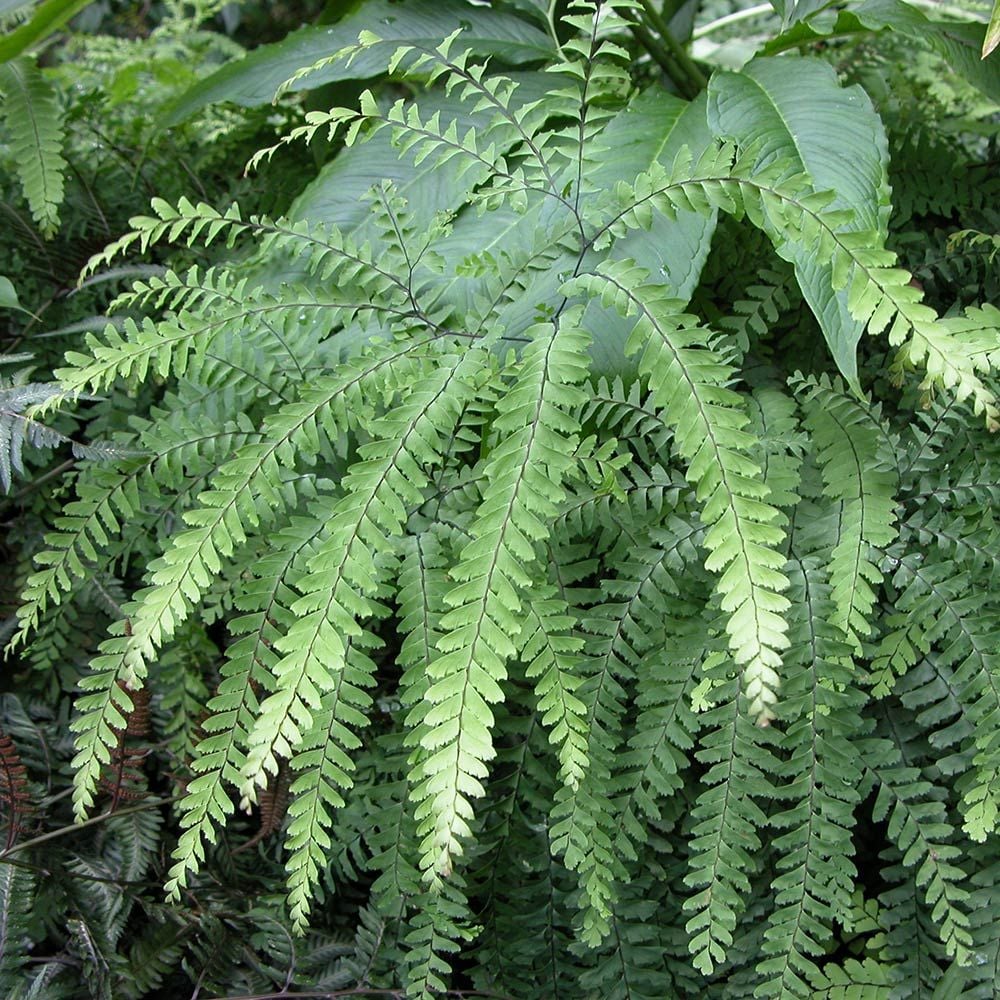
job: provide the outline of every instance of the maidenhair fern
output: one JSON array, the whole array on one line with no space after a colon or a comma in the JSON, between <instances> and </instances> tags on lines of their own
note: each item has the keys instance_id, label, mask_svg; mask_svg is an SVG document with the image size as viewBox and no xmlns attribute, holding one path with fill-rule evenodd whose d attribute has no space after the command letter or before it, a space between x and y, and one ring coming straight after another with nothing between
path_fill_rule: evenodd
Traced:
<instances>
[{"instance_id":1,"label":"maidenhair fern","mask_svg":"<svg viewBox=\"0 0 1000 1000\"><path fill-rule=\"evenodd\" d=\"M287 895L274 905L302 935L344 881L364 890L353 962L358 985L440 996L458 969L480 989L551 996L911 996L947 975L963 997L995 950L995 872L988 861L1000 819L995 522L1000 311L988 304L934 310L888 244L888 141L872 102L813 58L769 56L711 78L707 97L684 102L652 84L641 94L628 38L643 36L647 5L574 3L553 33L548 71L505 74L464 48L462 29L435 44L387 46L372 32L298 76L357 63L405 81L410 96L365 90L357 107L318 111L253 162L278 164L288 144L323 137L338 147L329 177L335 208L278 217L161 198L88 267L174 243L210 258L136 283L114 305L127 318L66 354L57 401L156 386L155 409L113 432L116 451L105 464L84 463L26 582L16 642L43 647L102 571L136 583L78 685L74 809L83 821L125 752L123 734L152 691L153 707L187 706L166 734L184 772L167 898L174 903L203 884L238 810L266 812L255 849L280 827ZM123 918L110 909L74 927L80 947L115 947ZM336 201L337 172L360 169L374 181L362 212ZM758 249L753 266L714 286L736 234ZM878 880L857 847L863 831L888 861ZM831 116L823 128L803 118L801 96ZM906 942L916 939L935 970L915 969ZM214 686L202 719L190 703ZM798 361L826 343L815 371ZM149 941L177 942L169 921ZM195 662L220 642L220 665ZM132 879L145 862L121 855ZM849 953L837 944L862 924ZM288 789L287 815L270 811Z\"/></svg>"}]
</instances>

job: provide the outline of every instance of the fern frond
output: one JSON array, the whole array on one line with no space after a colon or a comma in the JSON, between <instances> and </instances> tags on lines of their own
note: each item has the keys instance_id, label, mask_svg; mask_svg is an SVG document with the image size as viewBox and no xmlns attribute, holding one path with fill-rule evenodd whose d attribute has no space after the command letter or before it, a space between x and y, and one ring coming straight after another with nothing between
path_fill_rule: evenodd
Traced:
<instances>
[{"instance_id":1,"label":"fern frond","mask_svg":"<svg viewBox=\"0 0 1000 1000\"><path fill-rule=\"evenodd\" d=\"M0 986L12 993L23 983L23 966L28 960L28 951L30 944L30 919L37 878L32 870L13 864L0 864Z\"/></svg>"},{"instance_id":2,"label":"fern frond","mask_svg":"<svg viewBox=\"0 0 1000 1000\"><path fill-rule=\"evenodd\" d=\"M755 996L812 997L816 978L823 978L817 963L829 948L834 920L847 923L856 874L852 860L854 812L860 801L861 771L856 765L853 740L863 731L859 710L864 699L854 685L845 634L833 624L834 600L816 562L794 560L790 566L792 604L795 610L786 665L799 667L791 671L780 708L788 725L779 745L788 755L781 768L786 782L777 793L789 806L770 817L770 824L782 832L771 841L776 852L775 909L768 921L758 972L765 977Z\"/></svg>"},{"instance_id":3,"label":"fern frond","mask_svg":"<svg viewBox=\"0 0 1000 1000\"><path fill-rule=\"evenodd\" d=\"M24 474L23 454L25 444L34 448L51 448L70 441L67 437L53 428L49 427L28 412L30 408L48 403L59 396L57 387L46 383L22 383L11 385L0 384L0 487L6 493L11 487L13 473Z\"/></svg>"},{"instance_id":4,"label":"fern frond","mask_svg":"<svg viewBox=\"0 0 1000 1000\"><path fill-rule=\"evenodd\" d=\"M580 421L588 430L592 425L605 433L615 433L633 448L642 448L640 455L648 467L654 464L653 456L663 454L673 435L673 428L666 420L660 408L649 394L643 395L641 383L637 380L630 383L627 388L620 377L609 382L602 378L588 392L588 404Z\"/></svg>"},{"instance_id":5,"label":"fern frond","mask_svg":"<svg viewBox=\"0 0 1000 1000\"><path fill-rule=\"evenodd\" d=\"M834 628L841 630L859 653L861 638L871 635L870 618L882 576L872 557L875 550L886 548L896 538L894 499L897 483L894 458L889 451L887 436L878 416L849 395L842 386L824 377L818 381L809 379L793 382L806 408L806 425L813 439L824 480L824 495L840 504L837 540L829 556L829 575L833 583L832 599L837 611L830 621Z\"/></svg>"},{"instance_id":6,"label":"fern frond","mask_svg":"<svg viewBox=\"0 0 1000 1000\"><path fill-rule=\"evenodd\" d=\"M312 225L305 221L295 222L261 216L242 217L238 204L234 203L223 212L205 203L193 204L186 198L179 199L176 206L160 198L152 198L153 216L136 216L129 219L130 230L88 261L83 272L84 277L109 264L117 257L136 246L143 252L163 241L182 242L190 248L196 241L208 245L224 236L227 246L233 247L240 238L252 238L261 254L289 252L304 257L306 272L324 283L338 277L345 286L357 282L366 289L372 302L393 301L393 293L406 297L409 292L404 279L386 269L369 243L359 243L333 225ZM89 363L91 358L70 353L67 359L79 365ZM223 280L216 271L216 280Z\"/></svg>"},{"instance_id":7,"label":"fern frond","mask_svg":"<svg viewBox=\"0 0 1000 1000\"><path fill-rule=\"evenodd\" d=\"M555 588L535 588L520 633L522 640L521 658L526 662L526 677L535 680L539 711L542 715L542 723L550 729L550 741L556 746L560 765L560 780L571 788L576 788L588 765L584 718L586 707L575 693L582 680L577 670L584 641L570 632L576 620L569 614L565 603L555 598Z\"/></svg>"},{"instance_id":8,"label":"fern frond","mask_svg":"<svg viewBox=\"0 0 1000 1000\"><path fill-rule=\"evenodd\" d=\"M581 667L586 679L578 694L586 709L585 725L587 772L576 789L563 785L556 793L551 829L552 849L564 857L566 868L578 872L582 890L580 904L584 909L581 935L586 942L596 944L610 933L611 901L615 882L626 877L626 870L614 852L611 836L614 831L611 777L621 738L626 694L621 682L632 677L637 656L629 645L627 627L629 607L627 603L617 608L600 607L581 615L581 627L590 634L588 662Z\"/></svg>"},{"instance_id":9,"label":"fern frond","mask_svg":"<svg viewBox=\"0 0 1000 1000\"><path fill-rule=\"evenodd\" d=\"M429 668L432 682L424 697L433 706L423 719L428 729L421 742L428 754L414 775L424 868L432 885L451 872L453 857L461 852L461 840L470 833L471 799L482 795L486 761L493 757L490 703L500 700L506 661L515 655L521 592L532 582L528 569L537 557L536 544L548 537L548 524L564 495L561 484L573 462L577 425L571 417L584 399L579 386L587 375L587 337L578 327L580 310L571 308L551 323L538 323L520 360L514 386L498 403L499 414L495 426L503 438L490 455L484 473L487 485L471 531L474 540L467 545L450 576L459 581L446 598L452 609L441 621L440 655Z\"/></svg>"},{"instance_id":10,"label":"fern frond","mask_svg":"<svg viewBox=\"0 0 1000 1000\"><path fill-rule=\"evenodd\" d=\"M621 181L604 206L606 219L591 237L591 245L600 250L632 228L649 228L655 211L673 220L679 210L694 208L705 212L714 208L746 218L767 233L780 255L793 258L790 243L832 263L832 290L848 289L848 310L873 337L887 331L890 345L899 348L892 370L898 381L912 368L924 371L921 388L929 400L937 388L948 390L959 402L968 401L992 431L1000 427L1000 406L984 377L991 369L1000 331L1000 311L990 305L966 309L964 316L941 317L922 301L922 292L912 285L909 273L896 266L896 255L885 248L879 233L842 231L846 213L827 209L833 194L814 191L807 177L789 174L786 163L778 161L758 171L752 149L734 160L731 147L709 147L697 163L683 150L670 171L658 163L630 184Z\"/></svg>"},{"instance_id":11,"label":"fern frond","mask_svg":"<svg viewBox=\"0 0 1000 1000\"><path fill-rule=\"evenodd\" d=\"M613 801L613 813L618 815L617 831L612 839L617 853L630 863L639 860L637 845L644 845L649 838L649 825L663 820L665 803L679 791L694 748L698 722L689 705L704 652L704 637L693 619L677 618L671 620L666 634L646 656L636 682L636 706L639 710L633 735L621 757L620 769L612 782L617 794Z\"/></svg>"},{"instance_id":12,"label":"fern frond","mask_svg":"<svg viewBox=\"0 0 1000 1000\"><path fill-rule=\"evenodd\" d=\"M150 920L143 934L131 943L129 950L129 968L124 980L124 996L131 1000L139 1000L158 988L162 988L165 981L177 966L183 952L188 931L184 924L166 912L156 911L154 919Z\"/></svg>"},{"instance_id":13,"label":"fern frond","mask_svg":"<svg viewBox=\"0 0 1000 1000\"><path fill-rule=\"evenodd\" d=\"M296 776L290 787L292 800L288 810L290 819L286 834L289 910L293 928L301 933L306 929L311 899L332 847L329 831L332 820L329 810L344 806L342 790L351 788L354 765L349 755L361 742L349 726L358 728L366 724L366 712L372 700L364 689L372 685L376 666L363 652L363 644L374 644L370 636L351 636L345 644L344 660L333 689L323 696L310 729L303 734L289 763Z\"/></svg>"},{"instance_id":14,"label":"fern frond","mask_svg":"<svg viewBox=\"0 0 1000 1000\"><path fill-rule=\"evenodd\" d=\"M33 217L46 239L54 236L59 226L59 211L64 198L64 175L68 164L61 153L64 140L62 116L55 90L31 58L22 57L0 64L0 92L4 97L0 107L11 142L12 162L16 165L21 183Z\"/></svg>"},{"instance_id":15,"label":"fern frond","mask_svg":"<svg viewBox=\"0 0 1000 1000\"><path fill-rule=\"evenodd\" d=\"M684 909L692 914L686 925L694 967L707 976L726 959L739 918L750 892L750 876L757 870L753 855L761 849L760 831L768 822L759 802L773 798L776 792L770 775L780 772L780 765L772 750L778 740L772 729L753 725L741 705L740 681L729 678L724 656L712 653L703 666L703 676L712 683L712 707L704 714L700 748L694 756L709 768L692 814L693 825L686 885L697 891L684 902Z\"/></svg>"},{"instance_id":16,"label":"fern frond","mask_svg":"<svg viewBox=\"0 0 1000 1000\"><path fill-rule=\"evenodd\" d=\"M870 958L863 961L848 959L841 965L826 963L822 968L809 976L809 996L818 1000L889 1000L891 993L891 972L875 959Z\"/></svg>"},{"instance_id":17,"label":"fern frond","mask_svg":"<svg viewBox=\"0 0 1000 1000\"><path fill-rule=\"evenodd\" d=\"M334 510L331 528L310 561L309 572L295 583L302 596L291 607L296 620L275 646L284 654L274 667L274 691L262 702L259 716L249 735L249 749L240 788L245 801L252 801L255 789L276 766L276 755L287 756L310 723L310 709L318 707L319 693L335 688L337 675L344 666L344 639L362 634L357 622L377 614L372 599L391 565L384 558L393 538L402 533L408 510L419 505L431 471L441 461L443 446L457 422L464 402L474 394L476 378L485 361L483 350L473 350L460 358L444 355L436 372L388 413L369 425L374 440L359 448L361 460L352 465L342 484L346 494Z\"/></svg>"},{"instance_id":18,"label":"fern frond","mask_svg":"<svg viewBox=\"0 0 1000 1000\"><path fill-rule=\"evenodd\" d=\"M916 883L916 872L899 864L899 852L894 852L885 859L896 862L882 869L884 878L893 887L879 894L880 910L880 926L885 932L884 944L879 956L890 969L890 980L900 992L933 994L941 980L948 960L930 914L925 904L924 894Z\"/></svg>"},{"instance_id":19,"label":"fern frond","mask_svg":"<svg viewBox=\"0 0 1000 1000\"><path fill-rule=\"evenodd\" d=\"M296 572L303 572L304 564L326 526L331 511L318 503L312 510L312 518L293 518L291 523L274 536L275 552L254 565L254 579L246 583L236 606L245 613L231 622L230 629L237 638L228 646L219 689L207 706L209 714L200 727L205 734L196 746L191 768L195 773L180 804L182 830L166 886L167 898L173 901L186 886L188 877L204 858L204 845L215 841L216 830L235 809L225 785L236 786L245 762L248 734L259 711L260 694L271 682L270 675L278 658L273 642L290 627L293 617L289 609L296 596L290 584Z\"/></svg>"},{"instance_id":20,"label":"fern frond","mask_svg":"<svg viewBox=\"0 0 1000 1000\"><path fill-rule=\"evenodd\" d=\"M408 946L406 976L407 994L418 1000L432 1000L447 988L444 977L452 971L446 956L459 952L461 942L471 940L474 931L468 926L468 907L461 878L454 876L431 891L424 891L414 900L415 908L411 930L405 939Z\"/></svg>"},{"instance_id":21,"label":"fern frond","mask_svg":"<svg viewBox=\"0 0 1000 1000\"><path fill-rule=\"evenodd\" d=\"M982 841L997 828L1000 811L1000 738L995 721L1000 719L1000 673L995 645L1000 619L992 603L966 590L961 573L950 559L923 565L914 555L908 554L900 561L892 582L900 592L887 623L891 629L876 649L872 663L877 695L889 689L893 673L902 673L915 663L921 653L930 653L933 644L939 647L933 658L953 671L954 693L973 728L964 743L973 752L969 774L962 780L964 829L973 840Z\"/></svg>"},{"instance_id":22,"label":"fern frond","mask_svg":"<svg viewBox=\"0 0 1000 1000\"><path fill-rule=\"evenodd\" d=\"M125 524L137 524L144 514L159 507L161 494L171 489L177 490L177 474L203 463L213 470L236 449L261 435L245 420L226 420L237 404L230 394L223 393L216 406L191 407L148 424L150 433L139 438L143 449L123 447L134 454L111 463L91 463L81 471L76 484L76 498L66 504L54 523L55 530L44 535L46 547L35 556L37 571L28 576L18 610L19 630L12 640L13 647L27 640L48 608L66 602L65 593L92 574L95 566L107 560L113 537L120 535ZM207 434L200 418L216 423L216 429ZM173 507L179 506L184 491L177 491ZM197 479L192 479L191 489L197 491Z\"/></svg>"},{"instance_id":23,"label":"fern frond","mask_svg":"<svg viewBox=\"0 0 1000 1000\"><path fill-rule=\"evenodd\" d=\"M108 837L105 856L113 860L115 869L122 881L134 882L143 880L156 860L162 834L163 818L157 810L149 809L112 817L107 821L106 830Z\"/></svg>"},{"instance_id":24,"label":"fern frond","mask_svg":"<svg viewBox=\"0 0 1000 1000\"><path fill-rule=\"evenodd\" d=\"M964 970L972 981L979 980L981 995L988 998L989 991L994 990L1000 968L1000 923L997 916L1000 911L1000 864L996 860L991 844L984 847L976 845L970 853L978 870L972 877L974 887L969 900L976 957L972 965Z\"/></svg>"},{"instance_id":25,"label":"fern frond","mask_svg":"<svg viewBox=\"0 0 1000 1000\"><path fill-rule=\"evenodd\" d=\"M779 593L788 583L780 571L785 559L776 551L784 535L775 523L779 512L765 501L769 492L756 465L746 454L754 448L754 438L744 430L749 420L737 395L727 387L733 371L710 346L712 336L702 329L656 286L644 284L645 275L628 262L607 264L599 272L577 278L572 284L626 315L638 317L627 347L632 354L641 351L640 372L649 379L651 394L675 429L674 449L688 464L687 477L697 490L703 520L708 528L704 542L710 553L705 567L720 574L717 587L723 609L728 615L727 628L734 660L742 668L750 715L762 721L772 718L780 680L781 651L787 646L786 625L782 617L789 604Z\"/></svg>"},{"instance_id":26,"label":"fern frond","mask_svg":"<svg viewBox=\"0 0 1000 1000\"><path fill-rule=\"evenodd\" d=\"M562 190L572 197L572 211L577 218L585 217L589 201L600 188L592 180L609 153L607 144L601 142L602 131L634 89L628 67L630 55L620 43L621 36L630 28L635 7L629 0L592 3L587 0L571 0L563 17L564 24L577 29L559 49L559 56L546 70L564 77L565 85L551 89L544 106L551 116L568 120L570 124L545 135L539 145L560 154L565 161L562 176L570 178Z\"/></svg>"},{"instance_id":27,"label":"fern frond","mask_svg":"<svg viewBox=\"0 0 1000 1000\"><path fill-rule=\"evenodd\" d=\"M406 508L416 506L428 481L425 470L439 461L441 445L457 421L464 399L473 392L476 376L484 361L481 352L470 352L462 360L445 358L436 376L370 427L376 439L359 449L363 461L354 464L342 484L347 495L335 506L328 530L309 561L309 571L295 583L302 596L290 606L294 621L275 646L284 655L273 665L273 691L264 701L248 736L249 751L242 769L240 788L245 800L252 796L264 773L275 771L277 758L291 756L293 770L308 768L293 784L292 820L288 835L292 924L303 928L308 911L308 901L318 876L329 819L325 804L343 805L337 787L349 787L352 766L346 752L360 745L346 725L364 726L370 701L362 689L370 685L374 664L358 652L350 657L345 646L371 643L355 622L379 613L372 600L385 570L370 555L385 551L391 538L402 530ZM317 692L329 692L318 700Z\"/></svg>"},{"instance_id":28,"label":"fern frond","mask_svg":"<svg viewBox=\"0 0 1000 1000\"><path fill-rule=\"evenodd\" d=\"M393 922L397 931L401 929L399 921L413 901L422 891L419 867L419 841L416 835L416 824L408 800L406 747L400 734L380 737L370 757L373 773L379 775L371 791L371 808L368 822L363 834L369 852L368 869L376 875L372 890L372 903L381 915Z\"/></svg>"},{"instance_id":29,"label":"fern frond","mask_svg":"<svg viewBox=\"0 0 1000 1000\"><path fill-rule=\"evenodd\" d=\"M747 285L744 291L746 298L739 299L733 303L731 314L721 318L717 323L723 330L732 331L741 352L748 352L752 343L764 340L781 315L790 308L789 285L792 279L791 275L769 268L761 271L756 277L763 282Z\"/></svg>"},{"instance_id":30,"label":"fern frond","mask_svg":"<svg viewBox=\"0 0 1000 1000\"><path fill-rule=\"evenodd\" d=\"M418 749L426 732L423 720L430 706L423 700L431 681L427 669L437 655L438 643L442 636L441 619L448 609L444 598L452 586L447 572L449 553L440 536L440 531L432 528L404 540L398 583L397 597L402 630L404 637L399 655L400 663L405 669L400 682L400 701L407 710L408 744Z\"/></svg>"},{"instance_id":31,"label":"fern frond","mask_svg":"<svg viewBox=\"0 0 1000 1000\"><path fill-rule=\"evenodd\" d=\"M609 935L615 884L626 879L625 861L635 859L635 843L645 843L645 834L634 812L638 807L648 816L656 811L652 791L669 785L669 772L677 769L670 743L684 744L685 738L674 717L681 694L674 682L657 689L653 699L642 681L643 707L647 698L652 702L640 717L652 728L623 752L620 745L626 693L623 684L661 675L661 664L677 665L667 657L673 652L681 663L687 659L682 640L685 635L676 599L682 578L696 565L699 528L665 515L649 546L631 550L617 577L604 581L603 591L613 600L578 613L588 642L588 655L580 667L586 679L578 694L586 706L585 729L588 770L578 789L559 788L552 814L552 846L565 857L566 867L578 872L583 891L580 898L582 940L596 945ZM689 592L694 581L686 577Z\"/></svg>"},{"instance_id":32,"label":"fern frond","mask_svg":"<svg viewBox=\"0 0 1000 1000\"><path fill-rule=\"evenodd\" d=\"M295 502L282 488L287 476L282 470L319 451L321 435L331 439L363 417L371 405L363 389L379 384L384 371L419 354L430 341L384 346L359 363L343 363L338 373L317 378L302 392L302 398L280 408L266 426L263 442L247 445L213 477L212 488L201 495L203 506L184 515L190 527L174 536L163 555L153 564L150 585L128 607L129 618L118 626L118 635L103 642L90 674L80 684L89 693L78 700L79 717L72 723L77 737L75 810L82 817L92 803L93 791L101 766L110 760L111 729L121 727L121 709L129 710L130 702L124 688L138 686L147 673L147 664L163 641L171 636L236 547L274 518L276 510ZM278 734L265 726L262 747ZM261 764L269 758L264 751Z\"/></svg>"},{"instance_id":33,"label":"fern frond","mask_svg":"<svg viewBox=\"0 0 1000 1000\"><path fill-rule=\"evenodd\" d=\"M634 880L622 890L611 917L608 941L603 953L598 955L595 966L582 972L579 978L581 988L587 991L587 995L605 997L609 1000L652 1000L665 995L674 985L665 971L658 924L655 918L658 909L657 900L647 898L652 888L649 878Z\"/></svg>"},{"instance_id":34,"label":"fern frond","mask_svg":"<svg viewBox=\"0 0 1000 1000\"><path fill-rule=\"evenodd\" d=\"M463 29L457 29L434 48L406 45L397 48L389 63L389 73L398 71L430 84L443 79L445 94L457 91L483 119L482 124L460 133L455 119L443 123L437 110L429 117L422 116L418 104L401 99L384 112L370 90L361 94L358 110L346 108L307 113L305 125L291 131L278 145L259 152L248 164L252 169L264 158L270 158L281 144L302 140L309 142L323 129L330 140L339 134L347 147L386 128L392 129L394 143L403 155L412 150L417 164L432 156L437 167L458 159L458 178L471 168L476 167L476 185L487 182L469 196L489 208L496 208L506 200L514 209L523 209L531 192L549 197L568 207L557 178L558 147L548 144L550 133L541 134L542 126L551 115L563 109L551 106L560 91L550 91L545 100L523 102L517 96L518 84L508 77L485 73L485 66L472 62L473 54L467 50L452 53ZM364 30L352 52L358 53L383 42L374 32ZM574 118L579 114L579 93L571 94L577 100L572 110ZM316 65L300 71L300 76L315 71Z\"/></svg>"},{"instance_id":35,"label":"fern frond","mask_svg":"<svg viewBox=\"0 0 1000 1000\"><path fill-rule=\"evenodd\" d=\"M934 796L930 783L923 779L917 769L902 764L895 748L876 744L888 741L873 741L870 751L866 751L864 759L879 787L873 814L877 822L888 819L888 834L902 853L902 864L905 869L913 868L913 878L931 910L935 926L948 955L963 965L968 964L973 943L968 912L968 891L963 885L966 876L958 864L963 851L953 843L953 827L948 823L944 804Z\"/></svg>"},{"instance_id":36,"label":"fern frond","mask_svg":"<svg viewBox=\"0 0 1000 1000\"><path fill-rule=\"evenodd\" d=\"M257 287L222 307L217 303L202 304L205 312L184 310L177 315L154 322L146 316L139 324L130 318L120 327L110 324L101 336L87 335L88 355L67 351L66 359L71 367L59 368L56 373L64 393L75 394L90 388L96 391L109 388L118 378L142 381L149 375L197 378L198 368L217 346L236 336L258 342L276 341L279 348L287 348L285 341L298 330L307 329L306 320L322 317L327 326L337 323L350 326L362 313L393 319L406 319L410 314L407 308L392 302L369 298L366 291L351 295L349 287L332 295L302 293L300 300L287 295L276 297Z\"/></svg>"},{"instance_id":37,"label":"fern frond","mask_svg":"<svg viewBox=\"0 0 1000 1000\"><path fill-rule=\"evenodd\" d=\"M970 229L955 231L948 238L948 250L952 251L963 245L970 248L981 248L987 254L989 263L993 262L1000 252L1000 234L986 233Z\"/></svg>"},{"instance_id":38,"label":"fern frond","mask_svg":"<svg viewBox=\"0 0 1000 1000\"><path fill-rule=\"evenodd\" d=\"M4 818L7 829L5 850L10 850L22 828L23 820L34 810L33 799L27 776L27 771L21 759L17 746L9 733L0 730L0 813Z\"/></svg>"},{"instance_id":39,"label":"fern frond","mask_svg":"<svg viewBox=\"0 0 1000 1000\"><path fill-rule=\"evenodd\" d=\"M794 398L777 387L766 386L755 387L747 399L751 431L760 443L753 456L760 465L765 484L770 492L769 502L781 511L780 525L786 526L800 499L803 460L809 442L800 425Z\"/></svg>"}]
</instances>

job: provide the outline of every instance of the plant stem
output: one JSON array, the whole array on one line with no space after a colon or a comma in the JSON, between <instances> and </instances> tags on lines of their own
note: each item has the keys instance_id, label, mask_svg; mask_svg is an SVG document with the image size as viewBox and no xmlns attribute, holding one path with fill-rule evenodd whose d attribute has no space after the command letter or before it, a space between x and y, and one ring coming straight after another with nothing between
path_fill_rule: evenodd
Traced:
<instances>
[{"instance_id":1,"label":"plant stem","mask_svg":"<svg viewBox=\"0 0 1000 1000\"><path fill-rule=\"evenodd\" d=\"M656 30L667 49L680 70L687 78L694 89L695 93L700 92L707 84L707 79L692 59L686 50L676 39L670 29L668 24L651 0L640 0L640 4L649 22Z\"/></svg>"},{"instance_id":2,"label":"plant stem","mask_svg":"<svg viewBox=\"0 0 1000 1000\"><path fill-rule=\"evenodd\" d=\"M0 854L0 862L12 854L38 845L61 836L73 833L88 827L116 817L146 810L178 801L180 797L147 800L133 806L98 815L80 823L62 827L38 836L32 839L15 844L9 849Z\"/></svg>"},{"instance_id":3,"label":"plant stem","mask_svg":"<svg viewBox=\"0 0 1000 1000\"><path fill-rule=\"evenodd\" d=\"M323 991L290 992L286 991L225 997L221 1000L295 1000L295 998L309 998L309 1000L337 1000L350 997L381 997L405 1000L405 993L404 989L357 986L346 989ZM514 1000L507 995L486 991L457 989L447 991L440 996L460 1000L473 1000L477 998L484 1000Z\"/></svg>"},{"instance_id":4,"label":"plant stem","mask_svg":"<svg viewBox=\"0 0 1000 1000\"><path fill-rule=\"evenodd\" d=\"M556 24L556 16L555 16L557 0L550 0L546 12L546 19L549 32L558 52L561 57L563 53L562 46L559 39Z\"/></svg>"},{"instance_id":5,"label":"plant stem","mask_svg":"<svg viewBox=\"0 0 1000 1000\"><path fill-rule=\"evenodd\" d=\"M711 34L720 29L739 22L760 16L774 13L774 7L769 3L763 3L722 16L694 30L692 34L692 39L698 39Z\"/></svg>"},{"instance_id":6,"label":"plant stem","mask_svg":"<svg viewBox=\"0 0 1000 1000\"><path fill-rule=\"evenodd\" d=\"M630 30L634 36L667 76L677 87L682 96L689 100L693 95L690 82L677 65L663 45L642 24L629 24Z\"/></svg>"},{"instance_id":7,"label":"plant stem","mask_svg":"<svg viewBox=\"0 0 1000 1000\"><path fill-rule=\"evenodd\" d=\"M769 3L761 3L723 16L694 29L692 39L700 39L726 27L754 18L775 13L773 5ZM933 12L959 18L963 20L975 21L975 15L969 11L955 6L940 3L935 0L908 0L912 5Z\"/></svg>"}]
</instances>

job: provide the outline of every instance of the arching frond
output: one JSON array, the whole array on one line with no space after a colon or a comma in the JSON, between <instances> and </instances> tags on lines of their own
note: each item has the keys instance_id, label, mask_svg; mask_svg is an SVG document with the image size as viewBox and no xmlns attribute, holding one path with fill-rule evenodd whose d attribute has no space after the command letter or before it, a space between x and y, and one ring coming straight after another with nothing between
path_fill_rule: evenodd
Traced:
<instances>
[{"instance_id":1,"label":"arching frond","mask_svg":"<svg viewBox=\"0 0 1000 1000\"><path fill-rule=\"evenodd\" d=\"M459 581L445 598L451 609L441 620L440 656L427 669L432 682L424 697L432 706L422 721L428 727L421 744L429 753L418 767L416 792L424 865L433 884L452 870L452 856L461 853L461 839L470 833L471 799L481 795L485 761L493 758L490 703L500 699L506 661L515 655L521 592L531 579L526 570L536 558L535 546L549 534L545 522L554 516L563 494L561 482L571 467L576 427L571 415L583 400L578 387L587 374L586 337L578 328L579 310L569 310L553 322L538 324L520 361L511 391L500 401L497 428L505 438L491 454L484 473L488 484L471 529L472 538L450 576Z\"/></svg>"},{"instance_id":2,"label":"arching frond","mask_svg":"<svg viewBox=\"0 0 1000 1000\"><path fill-rule=\"evenodd\" d=\"M784 559L775 551L782 539L782 530L773 523L779 513L765 501L769 492L760 477L760 471L746 454L753 448L753 437L745 431L748 420L737 396L726 387L732 370L711 348L711 334L698 327L695 319L677 311L676 305L627 264L614 264L578 281L579 287L637 320L628 346L633 353L641 352L640 371L648 378L651 391L675 430L675 450L688 464L687 477L697 491L708 530L704 541L711 554L706 567L720 574L718 589L722 609L729 615L727 627L734 659L742 669L751 716L765 721L770 718L780 682L780 652L787 646L783 614L789 603L779 593L788 584L781 572Z\"/></svg>"}]
</instances>

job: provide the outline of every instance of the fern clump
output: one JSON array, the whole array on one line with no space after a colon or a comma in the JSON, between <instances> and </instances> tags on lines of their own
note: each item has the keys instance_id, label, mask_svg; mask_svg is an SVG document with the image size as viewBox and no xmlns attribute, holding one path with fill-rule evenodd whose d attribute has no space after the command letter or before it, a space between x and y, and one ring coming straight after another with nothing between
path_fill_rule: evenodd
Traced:
<instances>
[{"instance_id":1,"label":"fern clump","mask_svg":"<svg viewBox=\"0 0 1000 1000\"><path fill-rule=\"evenodd\" d=\"M114 436L130 454L79 467L74 493L27 575L14 645L40 645L102 564L135 582L80 681L73 723L76 820L89 817L141 703L185 705L185 691L214 689L199 720L173 722L180 831L165 884L172 904L199 892L239 811L261 810L263 842L278 837L287 886L272 910L303 935L349 881L365 896L358 910L359 985L443 995L455 966L478 989L574 996L907 995L920 987L903 942L914 927L931 928L925 961L972 997L996 951L998 909L977 915L975 900L992 892L1000 801L995 609L987 587L997 566L994 494L1000 311L986 303L934 309L889 245L889 139L871 99L816 58L761 56L741 70L716 73L693 101L672 96L632 65L632 39L648 37L646 5L574 3L548 38L545 71L494 68L458 28L438 42L389 45L371 31L291 79L362 65L406 81L411 97L366 90L356 106L313 112L252 164L270 170L294 143L324 139L339 150L319 181L334 207L312 213L308 191L286 217L161 197L87 267L91 274L124 253L178 245L187 263L136 283L114 303L125 321L88 336L55 373L62 401L156 386L155 411ZM877 879L857 847L865 836L888 861ZM651 49L697 90L697 65ZM363 210L335 194L367 176ZM733 233L756 252L727 268ZM796 360L818 344L815 367Z\"/></svg>"}]
</instances>

